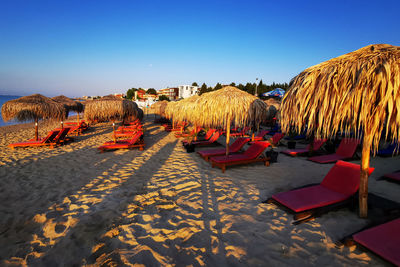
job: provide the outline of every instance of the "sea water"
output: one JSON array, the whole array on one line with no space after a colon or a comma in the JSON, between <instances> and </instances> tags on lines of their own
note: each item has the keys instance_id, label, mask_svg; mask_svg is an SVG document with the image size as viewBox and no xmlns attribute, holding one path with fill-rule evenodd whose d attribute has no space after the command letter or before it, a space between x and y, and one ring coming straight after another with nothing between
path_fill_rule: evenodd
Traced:
<instances>
[{"instance_id":1,"label":"sea water","mask_svg":"<svg viewBox=\"0 0 400 267\"><path fill-rule=\"evenodd\" d=\"M13 120L6 122L3 121L3 117L1 115L1 108L4 103L10 100L19 98L20 96L2 95L0 95L0 127L2 126L18 124L20 123L22 123L14 120Z\"/></svg>"}]
</instances>

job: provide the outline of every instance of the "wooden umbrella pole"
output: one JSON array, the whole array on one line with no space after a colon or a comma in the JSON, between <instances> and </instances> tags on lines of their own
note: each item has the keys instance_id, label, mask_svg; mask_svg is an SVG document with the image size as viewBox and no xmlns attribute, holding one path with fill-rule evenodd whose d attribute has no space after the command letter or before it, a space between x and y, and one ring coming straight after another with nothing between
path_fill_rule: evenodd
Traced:
<instances>
[{"instance_id":1,"label":"wooden umbrella pole","mask_svg":"<svg viewBox=\"0 0 400 267\"><path fill-rule=\"evenodd\" d=\"M197 129L198 131L197 126L198 125L194 124L194 130L195 128L194 135L194 141L197 141Z\"/></svg>"},{"instance_id":2,"label":"wooden umbrella pole","mask_svg":"<svg viewBox=\"0 0 400 267\"><path fill-rule=\"evenodd\" d=\"M78 120L80 120L79 116L79 112L77 112L77 120L78 126L80 121Z\"/></svg>"},{"instance_id":3,"label":"wooden umbrella pole","mask_svg":"<svg viewBox=\"0 0 400 267\"><path fill-rule=\"evenodd\" d=\"M63 129L63 121L61 121L61 129Z\"/></svg>"},{"instance_id":4,"label":"wooden umbrella pole","mask_svg":"<svg viewBox=\"0 0 400 267\"><path fill-rule=\"evenodd\" d=\"M230 131L230 119L229 117L227 122L226 137L226 156L230 155L229 154L229 147Z\"/></svg>"},{"instance_id":5,"label":"wooden umbrella pole","mask_svg":"<svg viewBox=\"0 0 400 267\"><path fill-rule=\"evenodd\" d=\"M116 138L115 127L115 123L114 120L112 125L113 127L113 135L114 143L116 143Z\"/></svg>"},{"instance_id":6,"label":"wooden umbrella pole","mask_svg":"<svg viewBox=\"0 0 400 267\"><path fill-rule=\"evenodd\" d=\"M359 197L359 216L362 218L367 218L368 212L368 179L369 173L370 153L372 140L368 137L369 138L364 138L363 143L362 149L361 168L360 178Z\"/></svg>"},{"instance_id":7,"label":"wooden umbrella pole","mask_svg":"<svg viewBox=\"0 0 400 267\"><path fill-rule=\"evenodd\" d=\"M38 141L38 118L35 118L35 141Z\"/></svg>"}]
</instances>

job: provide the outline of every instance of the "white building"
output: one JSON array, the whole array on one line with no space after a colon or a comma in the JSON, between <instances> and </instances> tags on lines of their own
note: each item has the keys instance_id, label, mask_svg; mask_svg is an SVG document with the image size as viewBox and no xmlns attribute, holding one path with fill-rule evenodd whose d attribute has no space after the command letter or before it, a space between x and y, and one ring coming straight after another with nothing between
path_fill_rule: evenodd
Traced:
<instances>
[{"instance_id":1,"label":"white building","mask_svg":"<svg viewBox=\"0 0 400 267\"><path fill-rule=\"evenodd\" d=\"M179 93L178 97L181 98L187 98L194 95L198 94L199 87L195 86L187 85L180 85L179 87L178 85Z\"/></svg>"}]
</instances>

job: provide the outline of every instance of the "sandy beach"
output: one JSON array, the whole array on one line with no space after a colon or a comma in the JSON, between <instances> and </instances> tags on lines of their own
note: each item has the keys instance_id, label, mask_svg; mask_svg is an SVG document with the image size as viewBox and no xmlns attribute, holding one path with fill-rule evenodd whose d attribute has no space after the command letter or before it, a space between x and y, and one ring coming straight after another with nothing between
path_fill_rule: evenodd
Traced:
<instances>
[{"instance_id":1,"label":"sandy beach","mask_svg":"<svg viewBox=\"0 0 400 267\"><path fill-rule=\"evenodd\" d=\"M277 162L267 167L260 163L227 168L224 174L219 168L214 169L196 153L187 153L173 133L166 133L161 126L153 123L152 114L144 120L146 150L119 150L100 154L96 148L111 138L111 123L94 124L91 129L68 144L54 149L45 148L9 149L7 144L32 138L34 132L32 124L0 127L0 257L2 265L28 266L131 266L135 264L149 266L365 266L390 266L387 262L371 253L356 246L337 248L334 242L366 226L366 220L360 219L356 213L346 209L328 213L312 221L298 225L292 225L292 215L272 204L261 203L273 194L307 184L320 182L333 164L321 165L308 161L303 157L293 158L280 154ZM375 180L382 175L399 169L400 157L387 158L373 157L370 165L376 168L369 180L369 191L400 203L400 185ZM40 124L39 131L41 136L59 124L54 122ZM278 152L287 147L277 147Z\"/></svg>"}]
</instances>

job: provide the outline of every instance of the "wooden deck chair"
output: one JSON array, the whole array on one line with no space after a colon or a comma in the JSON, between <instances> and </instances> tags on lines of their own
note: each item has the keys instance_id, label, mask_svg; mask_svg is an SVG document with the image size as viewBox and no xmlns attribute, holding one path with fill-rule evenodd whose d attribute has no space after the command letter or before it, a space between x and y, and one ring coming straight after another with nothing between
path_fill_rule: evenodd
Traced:
<instances>
[{"instance_id":1,"label":"wooden deck chair","mask_svg":"<svg viewBox=\"0 0 400 267\"><path fill-rule=\"evenodd\" d=\"M13 149L17 147L30 147L47 146L54 147L54 140L58 135L60 131L60 130L55 129L55 130L50 131L47 136L36 141L32 139L28 141L10 144L8 146Z\"/></svg>"},{"instance_id":2,"label":"wooden deck chair","mask_svg":"<svg viewBox=\"0 0 400 267\"><path fill-rule=\"evenodd\" d=\"M308 148L291 149L285 150L280 152L287 155L295 157L296 156L303 155L308 153L310 149L310 144L306 147ZM327 140L328 139L315 139L313 142L313 152L318 151Z\"/></svg>"},{"instance_id":3,"label":"wooden deck chair","mask_svg":"<svg viewBox=\"0 0 400 267\"><path fill-rule=\"evenodd\" d=\"M221 149L214 149L199 151L197 152L201 157L207 161L208 161L210 157L225 155L226 151L225 147ZM229 147L229 152L230 154L238 152L244 145L250 141L250 138L249 138L239 137L241 138L237 138Z\"/></svg>"},{"instance_id":4,"label":"wooden deck chair","mask_svg":"<svg viewBox=\"0 0 400 267\"><path fill-rule=\"evenodd\" d=\"M139 131L130 139L122 140L120 140L114 143L113 141L107 142L101 146L97 148L102 152L110 150L123 149L139 148L140 151L144 150L145 143L144 142L142 138L143 134L143 132Z\"/></svg>"},{"instance_id":5,"label":"wooden deck chair","mask_svg":"<svg viewBox=\"0 0 400 267\"><path fill-rule=\"evenodd\" d=\"M210 157L210 161L213 168L216 166L221 168L222 172L225 172L227 166L236 165L246 164L256 162L264 162L265 166L269 166L269 158L265 157L262 152L271 144L268 142L254 142L246 151L242 153L232 154L221 156Z\"/></svg>"},{"instance_id":6,"label":"wooden deck chair","mask_svg":"<svg viewBox=\"0 0 400 267\"><path fill-rule=\"evenodd\" d=\"M316 156L308 158L308 160L318 163L324 164L325 163L333 163L339 160L344 160L353 158L356 152L358 146L360 142L358 139L350 138L343 138L341 141L337 150L334 154Z\"/></svg>"},{"instance_id":7,"label":"wooden deck chair","mask_svg":"<svg viewBox=\"0 0 400 267\"><path fill-rule=\"evenodd\" d=\"M343 161L338 161L330 170L320 184L308 186L301 188L276 194L266 201L268 203L276 203L281 205L295 214L294 216L295 224L313 219L316 216L334 209L348 205L359 188L360 165ZM373 172L374 168L369 168L369 175Z\"/></svg>"}]
</instances>

